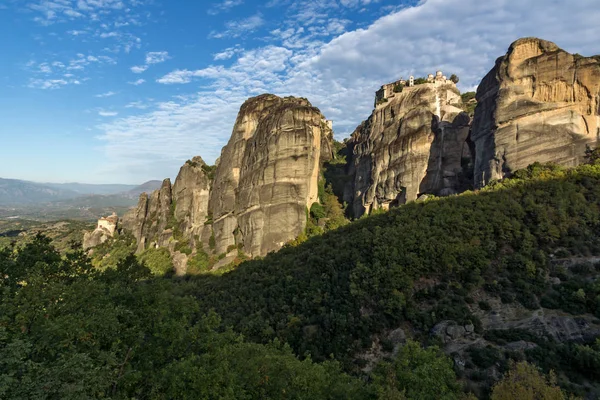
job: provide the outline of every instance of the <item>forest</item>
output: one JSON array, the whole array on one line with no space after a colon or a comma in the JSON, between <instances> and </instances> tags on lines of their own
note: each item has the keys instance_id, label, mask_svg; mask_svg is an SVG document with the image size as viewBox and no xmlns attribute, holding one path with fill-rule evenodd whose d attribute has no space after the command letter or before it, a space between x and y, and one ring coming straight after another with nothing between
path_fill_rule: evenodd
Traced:
<instances>
[{"instance_id":1,"label":"forest","mask_svg":"<svg viewBox=\"0 0 600 400\"><path fill-rule=\"evenodd\" d=\"M585 397L598 390L600 341L572 342L512 329L486 330L481 319L493 299L528 310L543 308L576 315L587 315L591 324L600 324L600 265L587 261L567 269L555 260L586 260L600 254L600 164L591 156L590 163L573 169L535 164L481 190L444 198L431 198L364 218L292 244L261 259L245 261L231 271L174 277L146 259L132 255L131 238L124 234L122 246L110 254L115 266L99 268L75 246L65 256L56 251L48 238L41 235L23 246L6 246L0 253L0 398L167 398L412 399L509 398L510 393L528 393L546 399ZM448 320L471 326L489 345L467 349L467 368L460 369L431 331L439 322ZM524 351L507 351L502 346L521 339L536 345ZM383 357L373 360L365 356L374 345L383 347ZM388 334L402 327L407 338L393 341Z\"/></svg>"}]
</instances>

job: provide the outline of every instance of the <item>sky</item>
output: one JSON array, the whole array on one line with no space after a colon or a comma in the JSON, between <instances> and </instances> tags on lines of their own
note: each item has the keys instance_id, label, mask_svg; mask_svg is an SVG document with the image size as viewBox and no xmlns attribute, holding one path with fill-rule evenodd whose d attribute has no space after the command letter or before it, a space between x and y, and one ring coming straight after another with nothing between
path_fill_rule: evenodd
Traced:
<instances>
[{"instance_id":1,"label":"sky","mask_svg":"<svg viewBox=\"0 0 600 400\"><path fill-rule=\"evenodd\" d=\"M439 70L459 76L461 91L473 90L515 39L531 35L552 41L567 51L584 55L600 54L600 8L597 0L265 0L0 0L0 177L46 182L122 183L137 184L153 179L174 178L184 161L200 154L207 163L213 163L230 136L239 107L248 98L264 93L306 97L334 123L335 137L340 140L350 135L356 126L371 114L375 91L383 84L409 75L422 76Z\"/></svg>"}]
</instances>

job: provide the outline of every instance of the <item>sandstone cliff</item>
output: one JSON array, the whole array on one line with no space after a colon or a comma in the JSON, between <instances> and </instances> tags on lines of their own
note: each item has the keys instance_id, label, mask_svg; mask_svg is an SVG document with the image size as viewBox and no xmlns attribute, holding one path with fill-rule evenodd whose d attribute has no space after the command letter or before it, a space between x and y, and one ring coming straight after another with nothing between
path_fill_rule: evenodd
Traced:
<instances>
[{"instance_id":1,"label":"sandstone cliff","mask_svg":"<svg viewBox=\"0 0 600 400\"><path fill-rule=\"evenodd\" d=\"M502 178L514 171L535 162L554 162L567 166L573 166L582 162L586 145L596 146L600 131L600 57L585 58L565 52L553 43L535 38L524 38L513 43L505 56L498 59L495 66L485 77L477 89L478 106L475 112L471 138L475 145L476 156L475 167L475 185L480 188L492 180Z\"/></svg>"},{"instance_id":2,"label":"sandstone cliff","mask_svg":"<svg viewBox=\"0 0 600 400\"><path fill-rule=\"evenodd\" d=\"M199 156L187 162L181 169L173 186L167 178L159 190L149 195L141 194L138 206L124 217L123 226L133 233L138 243L138 253L151 246L169 247L178 271L184 270L187 257L199 248L212 254L228 256L219 265L236 257L238 249L250 256L263 256L295 238L305 230L308 209L318 200L318 181L321 164L332 157L332 132L322 114L305 99L289 97L284 99L273 95L263 95L248 100L242 105L229 142L223 149L216 167L208 167Z\"/></svg>"},{"instance_id":3,"label":"sandstone cliff","mask_svg":"<svg viewBox=\"0 0 600 400\"><path fill-rule=\"evenodd\" d=\"M289 97L284 99L271 95L264 95L249 100L242 105L229 142L222 151L215 175L215 183L211 194L209 207L214 222L213 227L217 255L224 252L228 247L241 244L245 253L253 256L262 255L280 248L285 243L297 237L306 227L306 211L318 198L318 180L320 164L332 157L332 132L327 125L322 114L305 99Z\"/></svg>"},{"instance_id":4,"label":"sandstone cliff","mask_svg":"<svg viewBox=\"0 0 600 400\"><path fill-rule=\"evenodd\" d=\"M455 193L462 168L461 163L462 157L470 155L466 142L469 131L470 117L461 109L462 103L460 93L453 83L436 84L428 83L405 88L387 101L378 105L368 120L362 123L356 130L348 143L353 152L348 171L352 179L345 192L345 200L352 205L353 216L358 217L374 209L384 208L414 200L422 193L430 193L444 195Z\"/></svg>"}]
</instances>

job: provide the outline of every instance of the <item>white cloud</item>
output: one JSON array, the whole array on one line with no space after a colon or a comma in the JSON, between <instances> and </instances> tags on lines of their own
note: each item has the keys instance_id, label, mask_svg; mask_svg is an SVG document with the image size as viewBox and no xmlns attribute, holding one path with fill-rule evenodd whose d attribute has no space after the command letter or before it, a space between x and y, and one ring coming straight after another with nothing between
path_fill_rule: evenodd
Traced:
<instances>
[{"instance_id":1,"label":"white cloud","mask_svg":"<svg viewBox=\"0 0 600 400\"><path fill-rule=\"evenodd\" d=\"M238 6L244 3L244 1L242 0L224 0L219 3L214 4L211 8L208 9L207 13L210 15L216 15L222 12L226 12L237 6Z\"/></svg>"},{"instance_id":2,"label":"white cloud","mask_svg":"<svg viewBox=\"0 0 600 400\"><path fill-rule=\"evenodd\" d=\"M322 7L310 6L310 2L302 1L291 3L293 22L284 21L279 28L272 31L269 43L260 48L242 51L231 65L191 66L173 71L159 79L158 83L169 84L197 82L200 88L194 96L163 101L144 114L114 120L100 127L111 167L121 171L125 166L131 174L144 177L165 175L165 169L174 173L183 160L200 153L209 163L213 161L229 138L240 105L248 97L266 92L307 97L328 118L333 119L337 138L345 137L371 112L374 94L380 85L402 76L421 75L441 69L448 74L455 73L461 77L461 88L472 89L493 66L496 58L504 54L511 42L522 36L536 36L551 40L569 51L589 55L600 52L597 39L600 35L600 13L595 0L576 0L577 6L570 2L554 0L523 0L516 2L505 0L422 0L418 6L405 8L379 19L367 27L339 34L348 25L338 18L331 18L323 11L331 2L316 0ZM229 58L230 48L214 56L216 62ZM306 5L308 9L302 10L296 4ZM338 36L329 40L331 33ZM299 21L307 21L304 27Z\"/></svg>"},{"instance_id":3,"label":"white cloud","mask_svg":"<svg viewBox=\"0 0 600 400\"><path fill-rule=\"evenodd\" d=\"M170 58L167 51L162 51L160 52L150 52L146 54L146 63L147 65L160 63L164 62Z\"/></svg>"},{"instance_id":4,"label":"white cloud","mask_svg":"<svg viewBox=\"0 0 600 400\"><path fill-rule=\"evenodd\" d=\"M107 111L101 110L99 112L98 110L98 115L104 117L113 117L118 115L118 112L111 111Z\"/></svg>"},{"instance_id":5,"label":"white cloud","mask_svg":"<svg viewBox=\"0 0 600 400\"><path fill-rule=\"evenodd\" d=\"M226 60L230 59L235 55L244 51L245 50L239 47L231 47L213 55L213 59L216 61L221 60Z\"/></svg>"},{"instance_id":6,"label":"white cloud","mask_svg":"<svg viewBox=\"0 0 600 400\"><path fill-rule=\"evenodd\" d=\"M125 108L130 108L143 109L147 109L149 106L147 104L143 103L140 101L135 101L137 102L132 102L126 105Z\"/></svg>"},{"instance_id":7,"label":"white cloud","mask_svg":"<svg viewBox=\"0 0 600 400\"><path fill-rule=\"evenodd\" d=\"M209 36L211 38L225 38L230 37L235 38L239 37L244 34L247 34L253 32L263 25L265 22L261 14L257 14L244 19L229 21L225 24L226 30L221 32L217 32L213 31Z\"/></svg>"},{"instance_id":8,"label":"white cloud","mask_svg":"<svg viewBox=\"0 0 600 400\"><path fill-rule=\"evenodd\" d=\"M131 70L132 72L137 74L145 72L148 68L148 66L146 65L143 65L139 66L135 66L131 67Z\"/></svg>"},{"instance_id":9,"label":"white cloud","mask_svg":"<svg viewBox=\"0 0 600 400\"><path fill-rule=\"evenodd\" d=\"M118 93L112 92L114 91L110 91L108 92L96 95L95 96L95 97L100 98L104 98L111 97L117 94Z\"/></svg>"},{"instance_id":10,"label":"white cloud","mask_svg":"<svg viewBox=\"0 0 600 400\"><path fill-rule=\"evenodd\" d=\"M129 82L127 83L133 85L138 86L146 82L144 79L138 79L138 80Z\"/></svg>"},{"instance_id":11,"label":"white cloud","mask_svg":"<svg viewBox=\"0 0 600 400\"><path fill-rule=\"evenodd\" d=\"M62 79L31 79L28 87L37 89L41 89L45 90L50 89L58 89L64 86L69 84L69 81Z\"/></svg>"}]
</instances>

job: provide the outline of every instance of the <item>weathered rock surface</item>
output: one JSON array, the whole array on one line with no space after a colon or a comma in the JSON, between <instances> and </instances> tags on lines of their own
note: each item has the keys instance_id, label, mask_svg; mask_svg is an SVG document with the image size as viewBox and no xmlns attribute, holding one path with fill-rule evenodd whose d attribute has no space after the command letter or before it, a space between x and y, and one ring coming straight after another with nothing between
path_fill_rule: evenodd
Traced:
<instances>
[{"instance_id":1,"label":"weathered rock surface","mask_svg":"<svg viewBox=\"0 0 600 400\"><path fill-rule=\"evenodd\" d=\"M187 238L195 244L195 237L201 238L206 237L206 244L210 235L210 228L207 224L209 218L208 213L208 206L212 181L210 175L210 169L202 159L201 157L197 156L183 165L180 170L172 189L174 218L177 222L179 230L184 233Z\"/></svg>"},{"instance_id":2,"label":"weathered rock surface","mask_svg":"<svg viewBox=\"0 0 600 400\"><path fill-rule=\"evenodd\" d=\"M124 217L123 226L133 233L138 243L138 252L152 246L169 247L179 274L187 258L175 249L178 242L182 242L194 252L201 243L204 250L217 255L228 253L217 265L225 264L236 258L238 246L249 256L261 256L278 249L304 231L306 224L306 211L318 198L318 181L320 168L323 162L332 158L332 131L322 114L305 99L289 97L284 99L273 95L263 95L248 100L242 105L229 142L223 149L215 171L198 156L188 161L181 168L173 186L167 178L159 190L149 195L141 194L138 206Z\"/></svg>"},{"instance_id":3,"label":"weathered rock surface","mask_svg":"<svg viewBox=\"0 0 600 400\"><path fill-rule=\"evenodd\" d=\"M352 180L345 192L345 201L352 205L354 217L358 217L376 208L385 208L417 199L421 193L444 194L455 193L458 186L457 180L462 168L461 163L463 155L470 155L466 141L469 133L470 117L461 109L462 103L459 91L452 82L444 85L424 84L408 87L376 108L369 119L361 124L352 135L349 144L353 154L349 170Z\"/></svg>"},{"instance_id":4,"label":"weathered rock surface","mask_svg":"<svg viewBox=\"0 0 600 400\"><path fill-rule=\"evenodd\" d=\"M478 87L477 96L478 105L475 112L471 138L475 145L475 187L482 187L492 180L506 177L513 171L526 167L534 162L553 162L566 166L574 166L582 163L586 144L596 147L600 132L600 56L587 58L570 54L550 42L534 38L524 38L513 43L505 56L498 59L495 66L486 76Z\"/></svg>"},{"instance_id":5,"label":"weathered rock surface","mask_svg":"<svg viewBox=\"0 0 600 400\"><path fill-rule=\"evenodd\" d=\"M143 251L149 244L167 247L169 238L162 234L166 230L171 218L172 190L170 179L165 179L162 184L161 188L155 191L150 196L143 192L140 196L137 207L133 209L124 216L122 224L124 228L131 232L137 240L138 246L137 251Z\"/></svg>"},{"instance_id":6,"label":"weathered rock surface","mask_svg":"<svg viewBox=\"0 0 600 400\"><path fill-rule=\"evenodd\" d=\"M261 256L278 249L285 243L296 238L306 227L306 209L318 200L318 180L320 165L332 157L332 132L321 113L305 99L289 97L281 98L271 95L263 95L249 100L242 105L229 142L222 151L216 173L209 206L214 223L213 228L217 255L223 253L232 245L242 245L245 253L252 256Z\"/></svg>"}]
</instances>

